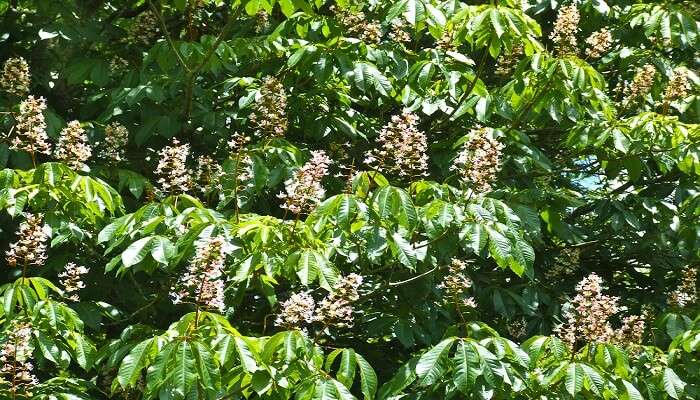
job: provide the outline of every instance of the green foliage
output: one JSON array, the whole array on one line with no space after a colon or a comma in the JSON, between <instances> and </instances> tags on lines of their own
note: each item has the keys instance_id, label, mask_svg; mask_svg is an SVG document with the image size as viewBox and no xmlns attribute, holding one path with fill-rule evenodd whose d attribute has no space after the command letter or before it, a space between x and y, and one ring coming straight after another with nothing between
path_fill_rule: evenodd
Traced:
<instances>
[{"instance_id":1,"label":"green foliage","mask_svg":"<svg viewBox=\"0 0 700 400\"><path fill-rule=\"evenodd\" d=\"M154 0L47 1L0 0L0 234L3 257L0 280L0 399L245 399L295 400L563 399L700 399L700 319L696 270L700 264L700 82L697 53L700 48L700 8L693 1L498 1ZM47 108L30 119L28 96L45 97ZM80 121L80 132L64 130L70 121ZM29 224L29 213L40 217L39 226ZM41 152L42 140L54 151Z\"/></svg>"}]
</instances>

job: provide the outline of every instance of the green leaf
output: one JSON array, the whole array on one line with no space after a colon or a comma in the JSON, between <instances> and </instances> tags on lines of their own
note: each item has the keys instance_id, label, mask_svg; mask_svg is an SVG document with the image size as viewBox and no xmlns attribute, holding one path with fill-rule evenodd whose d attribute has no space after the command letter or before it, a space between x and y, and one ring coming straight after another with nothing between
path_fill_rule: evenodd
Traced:
<instances>
[{"instance_id":1,"label":"green leaf","mask_svg":"<svg viewBox=\"0 0 700 400\"><path fill-rule=\"evenodd\" d=\"M418 383L421 386L430 386L438 382L438 381L447 370L446 359L449 352L456 338L449 338L440 342L440 343L429 350L420 357L416 366L416 374L419 380Z\"/></svg>"},{"instance_id":2,"label":"green leaf","mask_svg":"<svg viewBox=\"0 0 700 400\"><path fill-rule=\"evenodd\" d=\"M573 362L575 363L570 363L566 371L565 380L565 387L568 393L574 396L583 389L584 376L584 372L582 367L580 364Z\"/></svg>"},{"instance_id":3,"label":"green leaf","mask_svg":"<svg viewBox=\"0 0 700 400\"><path fill-rule=\"evenodd\" d=\"M455 373L455 382L459 390L463 393L467 394L472 392L476 379L481 373L480 358L474 344L471 343L467 340L461 340L458 345L456 353L453 359L453 366Z\"/></svg>"},{"instance_id":4,"label":"green leaf","mask_svg":"<svg viewBox=\"0 0 700 400\"><path fill-rule=\"evenodd\" d=\"M685 389L686 383L681 380L675 372L670 368L665 368L663 374L663 386L667 394L674 399L681 399L682 396Z\"/></svg>"},{"instance_id":5,"label":"green leaf","mask_svg":"<svg viewBox=\"0 0 700 400\"><path fill-rule=\"evenodd\" d=\"M136 345L122 361L117 374L117 379L122 388L127 388L136 384L137 381L141 374L141 372L154 358L157 352L157 338L150 338Z\"/></svg>"},{"instance_id":6,"label":"green leaf","mask_svg":"<svg viewBox=\"0 0 700 400\"><path fill-rule=\"evenodd\" d=\"M360 355L356 353L355 358L359 369L361 380L361 390L364 396L364 400L370 400L374 399L377 389L378 381L377 376L374 370L368 362Z\"/></svg>"}]
</instances>

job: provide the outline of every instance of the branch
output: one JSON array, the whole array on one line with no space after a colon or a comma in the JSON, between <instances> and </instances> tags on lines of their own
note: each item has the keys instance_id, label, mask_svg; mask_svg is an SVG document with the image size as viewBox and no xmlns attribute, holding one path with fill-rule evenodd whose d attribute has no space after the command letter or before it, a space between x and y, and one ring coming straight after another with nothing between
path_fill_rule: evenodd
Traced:
<instances>
[{"instance_id":1,"label":"branch","mask_svg":"<svg viewBox=\"0 0 700 400\"><path fill-rule=\"evenodd\" d=\"M162 28L167 41L175 54L178 61L181 65L186 71L191 72L191 70L184 60L182 56L176 47L174 43L164 20L162 16L151 0L148 0L148 4L156 16Z\"/></svg>"}]
</instances>

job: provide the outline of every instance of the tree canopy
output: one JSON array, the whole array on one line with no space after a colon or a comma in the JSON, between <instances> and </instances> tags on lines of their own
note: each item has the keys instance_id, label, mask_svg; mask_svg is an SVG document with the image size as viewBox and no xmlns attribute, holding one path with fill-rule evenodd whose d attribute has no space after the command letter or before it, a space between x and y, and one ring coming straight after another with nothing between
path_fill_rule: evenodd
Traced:
<instances>
[{"instance_id":1,"label":"tree canopy","mask_svg":"<svg viewBox=\"0 0 700 400\"><path fill-rule=\"evenodd\" d=\"M255 0L0 0L0 249L0 399L208 399L332 400L525 399L696 399L700 397L700 325L697 270L700 263L700 7L695 1L585 0L395 1Z\"/></svg>"}]
</instances>

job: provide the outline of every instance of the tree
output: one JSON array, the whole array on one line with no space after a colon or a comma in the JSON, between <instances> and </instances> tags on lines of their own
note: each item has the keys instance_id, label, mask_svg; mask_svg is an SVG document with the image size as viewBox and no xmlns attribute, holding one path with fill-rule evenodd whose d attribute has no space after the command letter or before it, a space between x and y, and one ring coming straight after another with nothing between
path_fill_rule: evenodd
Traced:
<instances>
[{"instance_id":1,"label":"tree","mask_svg":"<svg viewBox=\"0 0 700 400\"><path fill-rule=\"evenodd\" d=\"M0 269L0 397L12 399L487 399L694 399L700 397L700 325L697 274L700 257L700 146L699 9L694 2L516 1L451 1L159 0L39 1L1 0L0 153L0 225L5 266Z\"/></svg>"}]
</instances>

